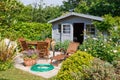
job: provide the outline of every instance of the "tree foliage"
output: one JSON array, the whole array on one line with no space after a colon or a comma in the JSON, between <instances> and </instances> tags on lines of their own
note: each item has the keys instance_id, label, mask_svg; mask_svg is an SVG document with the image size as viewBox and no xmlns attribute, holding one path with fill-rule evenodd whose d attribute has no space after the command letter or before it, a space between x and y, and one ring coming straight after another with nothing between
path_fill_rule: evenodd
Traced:
<instances>
[{"instance_id":1,"label":"tree foliage","mask_svg":"<svg viewBox=\"0 0 120 80\"><path fill-rule=\"evenodd\" d=\"M0 7L1 5L0 10L0 25L3 25L9 27L13 25L17 22L17 18L16 18L20 12L23 5L19 2L16 0L4 0L0 1Z\"/></svg>"},{"instance_id":2,"label":"tree foliage","mask_svg":"<svg viewBox=\"0 0 120 80\"><path fill-rule=\"evenodd\" d=\"M100 0L100 1L95 3L94 5L90 7L89 12L91 14L95 15L102 16L106 14L111 14L113 16L120 16L120 7L119 9L120 5L119 6L120 2L120 1L116 0L115 1L113 0Z\"/></svg>"},{"instance_id":3,"label":"tree foliage","mask_svg":"<svg viewBox=\"0 0 120 80\"><path fill-rule=\"evenodd\" d=\"M107 31L108 33L110 29L111 30L115 25L115 20L112 16L108 15L105 15L104 17L104 21L100 22L96 22L98 21L94 22L94 23L98 30L102 32Z\"/></svg>"},{"instance_id":4,"label":"tree foliage","mask_svg":"<svg viewBox=\"0 0 120 80\"><path fill-rule=\"evenodd\" d=\"M74 9L76 11L74 12L85 13L90 14L98 16L102 16L106 14L111 14L113 16L120 16L120 4L119 6L120 2L119 0L68 0L63 2L62 10L69 11L70 9Z\"/></svg>"},{"instance_id":5,"label":"tree foliage","mask_svg":"<svg viewBox=\"0 0 120 80\"><path fill-rule=\"evenodd\" d=\"M0 33L2 38L6 37L12 39L12 40L16 39L20 37L24 37L31 40L39 40L43 39L47 37L51 37L51 26L50 24L46 24L45 22L47 22L47 21L59 16L61 13L60 8L58 7L45 7L44 9L42 4L35 4L34 6L30 5L28 5L26 6L21 3L17 0L3 0L1 1L0 2ZM45 23L45 24L41 24L43 23ZM35 23L38 22L40 23Z\"/></svg>"},{"instance_id":6,"label":"tree foliage","mask_svg":"<svg viewBox=\"0 0 120 80\"><path fill-rule=\"evenodd\" d=\"M62 12L59 6L54 7L50 6L48 6L44 8L44 13L46 16L45 17L46 21L48 21L58 17L62 14L63 10Z\"/></svg>"},{"instance_id":7,"label":"tree foliage","mask_svg":"<svg viewBox=\"0 0 120 80\"><path fill-rule=\"evenodd\" d=\"M75 8L80 4L78 3L82 0L66 0L68 1L63 1L64 6L63 4L61 7L61 9L64 11L68 11Z\"/></svg>"},{"instance_id":8,"label":"tree foliage","mask_svg":"<svg viewBox=\"0 0 120 80\"><path fill-rule=\"evenodd\" d=\"M4 38L10 38L11 40L15 40L21 37L23 37L30 40L42 40L46 38L47 37L51 37L51 25L49 24L36 23L34 22L35 23L31 22L33 23L24 22L20 22L18 23L14 26L7 28L0 27L0 32L2 33L1 36L2 38L6 37Z\"/></svg>"},{"instance_id":9,"label":"tree foliage","mask_svg":"<svg viewBox=\"0 0 120 80\"><path fill-rule=\"evenodd\" d=\"M33 9L32 5L26 5L28 6L23 6L19 14L19 16L17 16L18 21L25 22L32 22L32 9L33 11L32 7Z\"/></svg>"}]
</instances>

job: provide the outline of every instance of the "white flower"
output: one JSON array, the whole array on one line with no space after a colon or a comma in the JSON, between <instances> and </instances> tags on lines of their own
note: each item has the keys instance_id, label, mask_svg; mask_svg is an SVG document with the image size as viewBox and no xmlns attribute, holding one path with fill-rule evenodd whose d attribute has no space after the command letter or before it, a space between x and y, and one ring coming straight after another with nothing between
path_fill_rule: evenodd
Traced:
<instances>
[{"instance_id":1,"label":"white flower","mask_svg":"<svg viewBox=\"0 0 120 80\"><path fill-rule=\"evenodd\" d=\"M111 41L113 39L110 38L109 40Z\"/></svg>"},{"instance_id":2,"label":"white flower","mask_svg":"<svg viewBox=\"0 0 120 80\"><path fill-rule=\"evenodd\" d=\"M116 51L118 50L113 50L114 53L118 52Z\"/></svg>"},{"instance_id":3,"label":"white flower","mask_svg":"<svg viewBox=\"0 0 120 80\"><path fill-rule=\"evenodd\" d=\"M97 38L93 38L95 40L99 40Z\"/></svg>"}]
</instances>

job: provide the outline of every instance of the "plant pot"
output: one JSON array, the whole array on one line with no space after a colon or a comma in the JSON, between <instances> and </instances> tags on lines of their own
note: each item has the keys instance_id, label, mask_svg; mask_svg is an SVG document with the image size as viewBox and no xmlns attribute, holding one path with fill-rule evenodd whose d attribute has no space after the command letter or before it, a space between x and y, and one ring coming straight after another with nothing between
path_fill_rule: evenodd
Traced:
<instances>
[{"instance_id":1,"label":"plant pot","mask_svg":"<svg viewBox=\"0 0 120 80\"><path fill-rule=\"evenodd\" d=\"M31 66L35 64L36 64L36 59L26 58L28 59L24 59L24 65L27 66Z\"/></svg>"}]
</instances>

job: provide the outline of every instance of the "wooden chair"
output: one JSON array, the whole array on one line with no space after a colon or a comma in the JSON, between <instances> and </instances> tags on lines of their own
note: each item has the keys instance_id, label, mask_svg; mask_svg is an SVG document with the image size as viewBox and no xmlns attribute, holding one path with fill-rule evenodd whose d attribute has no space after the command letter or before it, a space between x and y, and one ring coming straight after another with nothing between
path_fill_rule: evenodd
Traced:
<instances>
[{"instance_id":1,"label":"wooden chair","mask_svg":"<svg viewBox=\"0 0 120 80\"><path fill-rule=\"evenodd\" d=\"M39 57L43 57L47 56L48 57L49 56L48 43L44 41L40 42L42 41L38 42L37 43L37 52L39 55Z\"/></svg>"},{"instance_id":2,"label":"wooden chair","mask_svg":"<svg viewBox=\"0 0 120 80\"><path fill-rule=\"evenodd\" d=\"M52 39L50 38L46 38L45 41L46 42L48 43L48 48L50 49Z\"/></svg>"},{"instance_id":3,"label":"wooden chair","mask_svg":"<svg viewBox=\"0 0 120 80\"><path fill-rule=\"evenodd\" d=\"M66 51L62 49L60 49L66 53L62 53L59 55L54 56L51 58L51 62L50 62L52 65L52 61L55 60L58 62L58 61L63 60L69 57L69 56L77 51L79 44L78 42L70 42L68 47ZM58 63L57 64L58 66Z\"/></svg>"},{"instance_id":4,"label":"wooden chair","mask_svg":"<svg viewBox=\"0 0 120 80\"><path fill-rule=\"evenodd\" d=\"M22 51L26 51L29 50L28 46L25 40L20 40L20 45L22 49Z\"/></svg>"},{"instance_id":5,"label":"wooden chair","mask_svg":"<svg viewBox=\"0 0 120 80\"><path fill-rule=\"evenodd\" d=\"M26 40L25 39L21 37L21 38L18 39L18 42L22 41Z\"/></svg>"},{"instance_id":6,"label":"wooden chair","mask_svg":"<svg viewBox=\"0 0 120 80\"><path fill-rule=\"evenodd\" d=\"M51 44L52 40L51 38L46 38L45 41L46 42L48 43L48 50L52 49L51 48ZM49 54L50 54L49 50L48 53Z\"/></svg>"},{"instance_id":7,"label":"wooden chair","mask_svg":"<svg viewBox=\"0 0 120 80\"><path fill-rule=\"evenodd\" d=\"M76 52L78 48L79 44L78 42L70 42L69 46L68 47L66 52L65 53L66 57L67 57Z\"/></svg>"}]
</instances>

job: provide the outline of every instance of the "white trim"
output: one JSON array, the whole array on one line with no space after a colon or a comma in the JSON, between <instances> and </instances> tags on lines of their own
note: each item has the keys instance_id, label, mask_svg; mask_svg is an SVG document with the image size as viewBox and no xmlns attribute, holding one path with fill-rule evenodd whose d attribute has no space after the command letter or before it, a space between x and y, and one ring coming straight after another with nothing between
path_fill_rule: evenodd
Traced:
<instances>
[{"instance_id":1,"label":"white trim","mask_svg":"<svg viewBox=\"0 0 120 80\"><path fill-rule=\"evenodd\" d=\"M90 24L91 23L86 23L85 25L86 27L86 39L88 37L87 32L87 26L86 25L93 25L92 23ZM95 32L94 37L95 37L97 32L95 26L94 26L95 30ZM90 33L90 35L91 35L91 34Z\"/></svg>"},{"instance_id":2,"label":"white trim","mask_svg":"<svg viewBox=\"0 0 120 80\"><path fill-rule=\"evenodd\" d=\"M69 13L63 16L56 18L52 20L48 21L48 23L52 23L62 19L66 18L70 16L76 16L86 18L99 21L103 21L104 19L104 18L96 16L84 14L78 13L80 14L72 12L70 13Z\"/></svg>"},{"instance_id":3,"label":"white trim","mask_svg":"<svg viewBox=\"0 0 120 80\"><path fill-rule=\"evenodd\" d=\"M61 40L63 43L63 39L65 35L71 35L70 38L71 41L73 41L73 28L71 23L65 23L61 24ZM70 33L63 33L63 26L66 25L70 25Z\"/></svg>"},{"instance_id":4,"label":"white trim","mask_svg":"<svg viewBox=\"0 0 120 80\"><path fill-rule=\"evenodd\" d=\"M83 36L84 34L83 41L85 40L87 35L86 34L86 23L84 23L84 29Z\"/></svg>"}]
</instances>

